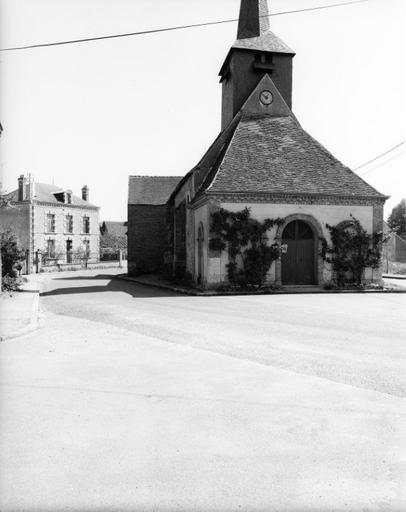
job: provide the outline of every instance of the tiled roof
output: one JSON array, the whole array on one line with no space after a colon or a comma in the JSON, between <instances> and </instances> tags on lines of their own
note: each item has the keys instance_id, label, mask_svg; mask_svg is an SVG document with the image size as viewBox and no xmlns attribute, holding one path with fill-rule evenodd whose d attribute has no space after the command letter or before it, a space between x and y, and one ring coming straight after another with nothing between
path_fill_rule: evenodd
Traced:
<instances>
[{"instance_id":1,"label":"tiled roof","mask_svg":"<svg viewBox=\"0 0 406 512\"><path fill-rule=\"evenodd\" d=\"M120 237L121 236L126 236L128 228L127 227L127 223L123 221L103 221L101 224L101 228L102 234L106 233L107 234L116 236Z\"/></svg>"},{"instance_id":2,"label":"tiled roof","mask_svg":"<svg viewBox=\"0 0 406 512\"><path fill-rule=\"evenodd\" d=\"M243 114L213 179L205 188L207 193L214 192L232 193L237 192L257 192L299 194L318 194L348 196L384 197L349 169L339 162L335 157L313 138L291 117L249 116Z\"/></svg>"},{"instance_id":3,"label":"tiled roof","mask_svg":"<svg viewBox=\"0 0 406 512\"><path fill-rule=\"evenodd\" d=\"M231 48L254 50L281 53L295 54L296 53L277 36L270 30L262 33L259 37L254 37L241 39L237 39Z\"/></svg>"},{"instance_id":4,"label":"tiled roof","mask_svg":"<svg viewBox=\"0 0 406 512\"><path fill-rule=\"evenodd\" d=\"M174 190L182 178L183 177L171 176L129 176L129 189L128 204L149 205L165 205Z\"/></svg>"}]
</instances>

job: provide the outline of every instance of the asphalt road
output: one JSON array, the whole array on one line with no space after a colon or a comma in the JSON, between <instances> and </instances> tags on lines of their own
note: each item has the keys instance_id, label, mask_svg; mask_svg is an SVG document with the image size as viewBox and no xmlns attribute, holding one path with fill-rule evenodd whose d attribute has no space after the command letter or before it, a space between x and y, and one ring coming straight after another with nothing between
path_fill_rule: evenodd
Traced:
<instances>
[{"instance_id":1,"label":"asphalt road","mask_svg":"<svg viewBox=\"0 0 406 512\"><path fill-rule=\"evenodd\" d=\"M41 327L36 333L0 344L1 366L0 511L191 511L315 511L398 511L406 509L405 450L406 445L405 370L406 294L292 295L226 297L187 297L114 279L111 270L55 275L44 279Z\"/></svg>"}]
</instances>

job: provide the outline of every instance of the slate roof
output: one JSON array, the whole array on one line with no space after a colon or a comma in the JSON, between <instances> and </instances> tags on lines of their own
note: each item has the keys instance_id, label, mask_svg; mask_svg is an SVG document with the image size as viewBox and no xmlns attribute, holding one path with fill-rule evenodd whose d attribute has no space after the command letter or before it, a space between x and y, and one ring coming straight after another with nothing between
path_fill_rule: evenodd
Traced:
<instances>
[{"instance_id":1,"label":"slate roof","mask_svg":"<svg viewBox=\"0 0 406 512\"><path fill-rule=\"evenodd\" d=\"M262 33L259 37L254 37L241 39L237 39L233 45L232 48L272 52L277 53L285 53L294 55L296 53L277 36L270 30Z\"/></svg>"},{"instance_id":2,"label":"slate roof","mask_svg":"<svg viewBox=\"0 0 406 512\"><path fill-rule=\"evenodd\" d=\"M166 203L178 184L182 179L182 177L176 176L129 176L129 189L128 204L136 205L164 205Z\"/></svg>"},{"instance_id":3,"label":"slate roof","mask_svg":"<svg viewBox=\"0 0 406 512\"><path fill-rule=\"evenodd\" d=\"M222 149L223 155L217 162L216 168L208 172L204 186L198 195L214 193L255 193L300 194L370 197L385 197L341 163L326 149L306 132L293 117L278 117L243 115L240 119L232 137L229 141L226 150Z\"/></svg>"},{"instance_id":4,"label":"slate roof","mask_svg":"<svg viewBox=\"0 0 406 512\"><path fill-rule=\"evenodd\" d=\"M54 185L40 183L34 182L34 199L38 202L52 203L60 205L65 204L68 206L78 206L97 209L97 206L87 201L84 201L81 197L71 194L71 204L61 202L56 198L55 194L60 194L67 191L66 190ZM13 201L17 201L18 195L18 190L14 190L9 194Z\"/></svg>"}]
</instances>

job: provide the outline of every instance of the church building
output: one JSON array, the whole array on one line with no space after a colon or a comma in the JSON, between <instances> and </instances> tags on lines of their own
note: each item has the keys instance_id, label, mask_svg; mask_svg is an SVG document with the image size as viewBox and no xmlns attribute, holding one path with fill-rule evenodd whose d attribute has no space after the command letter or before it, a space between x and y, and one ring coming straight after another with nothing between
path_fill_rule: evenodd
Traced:
<instances>
[{"instance_id":1,"label":"church building","mask_svg":"<svg viewBox=\"0 0 406 512\"><path fill-rule=\"evenodd\" d=\"M198 164L180 180L166 199L166 223L167 245L160 255L151 254L149 259L169 265L177 273L186 272L204 288L214 288L227 282L228 251L211 250L210 245L212 214L222 209L235 213L249 207L251 217L262 222L267 218L283 220L269 230L268 242L284 248L267 275L267 283L275 285L305 285L322 286L332 280L332 271L322 257L322 241L330 242L330 233L326 225L337 225L356 217L369 234L381 232L383 227L383 207L387 197L378 192L343 164L303 129L292 111L292 66L295 53L270 30L267 0L242 0L241 5L237 39L231 48L220 71L222 90L222 121L221 132ZM144 272L136 261L145 259L145 255L129 252L129 269L132 274ZM381 282L381 269L366 269L365 280L371 282ZM140 229L141 220L129 215L129 238ZM130 189L130 197L136 195Z\"/></svg>"}]
</instances>

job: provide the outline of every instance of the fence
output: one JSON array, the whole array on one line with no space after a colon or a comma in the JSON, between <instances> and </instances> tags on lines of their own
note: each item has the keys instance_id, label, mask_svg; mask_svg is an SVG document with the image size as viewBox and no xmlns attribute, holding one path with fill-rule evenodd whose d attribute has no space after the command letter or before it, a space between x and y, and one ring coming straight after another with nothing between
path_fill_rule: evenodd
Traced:
<instances>
[{"instance_id":1,"label":"fence","mask_svg":"<svg viewBox=\"0 0 406 512\"><path fill-rule=\"evenodd\" d=\"M127 249L121 249L119 250L107 248L101 248L100 251L100 261L116 261L127 260Z\"/></svg>"}]
</instances>

